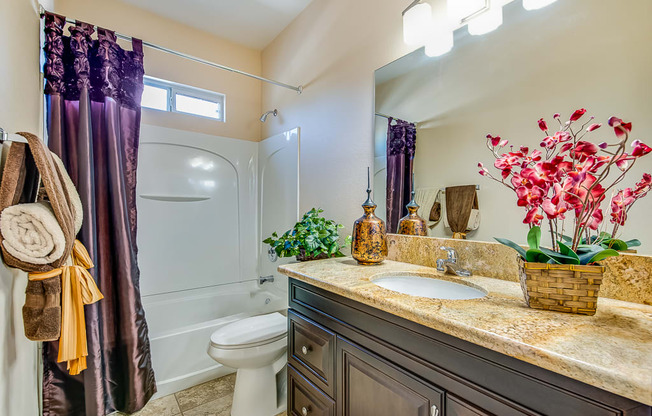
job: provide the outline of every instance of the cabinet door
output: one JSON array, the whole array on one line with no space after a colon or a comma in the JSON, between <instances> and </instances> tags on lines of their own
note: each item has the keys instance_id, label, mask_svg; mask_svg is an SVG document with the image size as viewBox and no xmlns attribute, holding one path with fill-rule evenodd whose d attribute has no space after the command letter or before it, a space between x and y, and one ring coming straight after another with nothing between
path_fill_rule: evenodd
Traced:
<instances>
[{"instance_id":1,"label":"cabinet door","mask_svg":"<svg viewBox=\"0 0 652 416\"><path fill-rule=\"evenodd\" d=\"M440 412L443 393L434 387L364 349L338 337L337 341L338 369L338 415L344 416L439 416Z\"/></svg>"},{"instance_id":2,"label":"cabinet door","mask_svg":"<svg viewBox=\"0 0 652 416\"><path fill-rule=\"evenodd\" d=\"M465 401L458 398L451 394L447 394L446 399L446 416L492 416L491 414L470 404Z\"/></svg>"}]
</instances>

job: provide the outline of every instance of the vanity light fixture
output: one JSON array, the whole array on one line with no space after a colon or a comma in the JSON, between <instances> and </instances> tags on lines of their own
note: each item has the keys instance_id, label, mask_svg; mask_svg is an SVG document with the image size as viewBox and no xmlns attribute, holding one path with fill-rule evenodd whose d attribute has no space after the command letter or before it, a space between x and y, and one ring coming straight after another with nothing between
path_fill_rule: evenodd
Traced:
<instances>
[{"instance_id":1,"label":"vanity light fixture","mask_svg":"<svg viewBox=\"0 0 652 416\"><path fill-rule=\"evenodd\" d=\"M503 22L503 10L501 2L497 0L490 0L490 6L488 10L470 20L467 26L468 32L472 35L482 35L490 32L498 28Z\"/></svg>"},{"instance_id":2,"label":"vanity light fixture","mask_svg":"<svg viewBox=\"0 0 652 416\"><path fill-rule=\"evenodd\" d=\"M425 54L430 57L434 57L442 55L450 51L454 45L454 34L452 29L446 19L436 19L427 40L425 44Z\"/></svg>"},{"instance_id":3,"label":"vanity light fixture","mask_svg":"<svg viewBox=\"0 0 652 416\"><path fill-rule=\"evenodd\" d=\"M534 10L542 8L549 5L553 3L558 0L523 0L523 5L524 9L529 10Z\"/></svg>"},{"instance_id":4,"label":"vanity light fixture","mask_svg":"<svg viewBox=\"0 0 652 416\"><path fill-rule=\"evenodd\" d=\"M446 4L448 17L453 25L462 25L470 21L470 20L488 10L490 5L488 0L447 0Z\"/></svg>"},{"instance_id":5,"label":"vanity light fixture","mask_svg":"<svg viewBox=\"0 0 652 416\"><path fill-rule=\"evenodd\" d=\"M410 46L420 46L425 43L432 26L432 10L430 4L423 2L420 0L414 0L403 12L403 32L404 42Z\"/></svg>"}]
</instances>

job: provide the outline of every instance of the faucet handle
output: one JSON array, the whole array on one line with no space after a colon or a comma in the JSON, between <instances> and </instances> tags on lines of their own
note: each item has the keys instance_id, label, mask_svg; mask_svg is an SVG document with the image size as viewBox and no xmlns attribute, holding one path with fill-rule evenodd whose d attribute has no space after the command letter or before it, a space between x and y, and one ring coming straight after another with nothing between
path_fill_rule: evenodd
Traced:
<instances>
[{"instance_id":1,"label":"faucet handle","mask_svg":"<svg viewBox=\"0 0 652 416\"><path fill-rule=\"evenodd\" d=\"M439 248L447 252L447 259L453 262L456 262L458 257L455 248L443 246Z\"/></svg>"}]
</instances>

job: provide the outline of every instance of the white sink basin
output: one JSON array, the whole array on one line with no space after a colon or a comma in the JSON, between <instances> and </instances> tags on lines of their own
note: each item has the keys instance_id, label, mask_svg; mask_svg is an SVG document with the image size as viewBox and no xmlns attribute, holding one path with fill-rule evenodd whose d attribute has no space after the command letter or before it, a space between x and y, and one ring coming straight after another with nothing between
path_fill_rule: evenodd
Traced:
<instances>
[{"instance_id":1,"label":"white sink basin","mask_svg":"<svg viewBox=\"0 0 652 416\"><path fill-rule=\"evenodd\" d=\"M386 289L409 295L438 299L461 300L476 299L485 297L487 293L484 289L474 286L435 278L414 276L410 275L392 275L394 276L381 277L372 281L375 284Z\"/></svg>"}]
</instances>

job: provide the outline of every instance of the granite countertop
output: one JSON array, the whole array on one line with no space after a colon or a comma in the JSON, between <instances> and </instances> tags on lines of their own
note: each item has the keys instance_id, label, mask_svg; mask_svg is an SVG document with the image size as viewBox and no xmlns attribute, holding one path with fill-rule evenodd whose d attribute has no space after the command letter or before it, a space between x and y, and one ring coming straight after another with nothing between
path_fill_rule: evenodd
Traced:
<instances>
[{"instance_id":1,"label":"granite countertop","mask_svg":"<svg viewBox=\"0 0 652 416\"><path fill-rule=\"evenodd\" d=\"M596 316L585 316L531 309L526 306L519 283L478 276L463 278L441 274L432 268L387 260L378 266L360 266L350 257L281 265L279 272L296 279L456 337L645 404L652 405L652 306L604 298L599 299ZM391 272L404 272L415 275L437 275L448 280L463 281L483 288L489 293L485 298L470 300L442 300L411 296L381 288L371 282L376 278Z\"/></svg>"}]
</instances>

